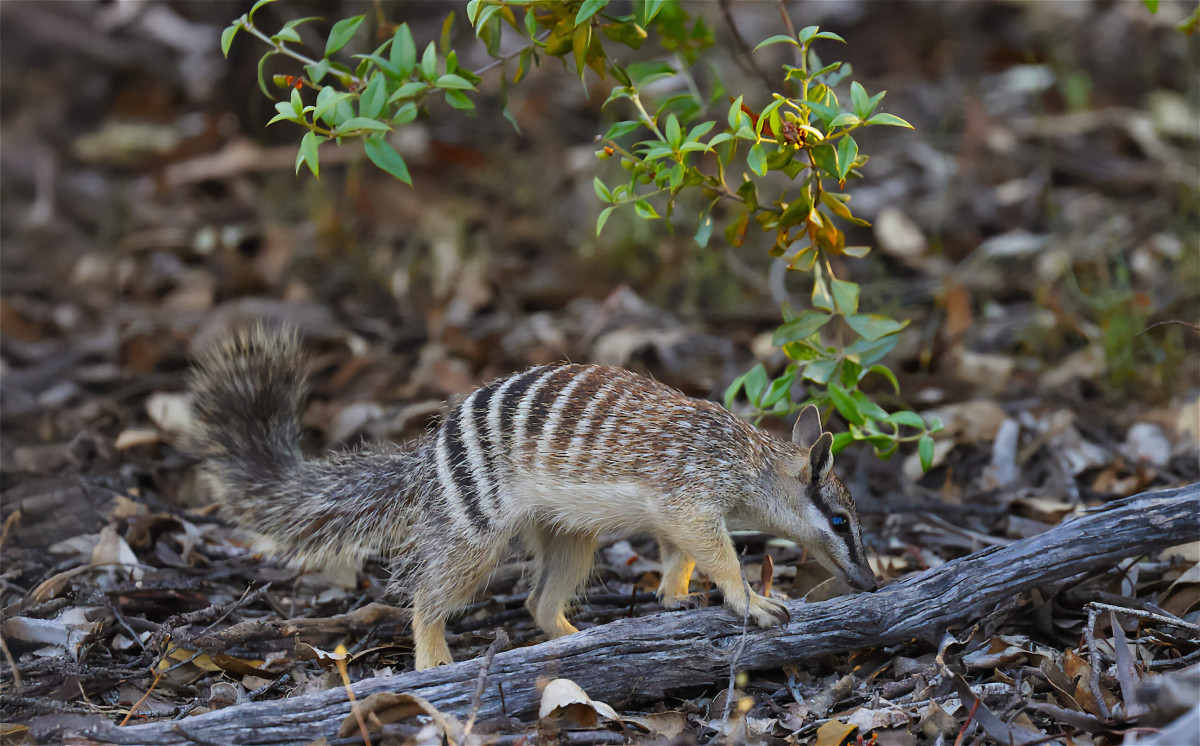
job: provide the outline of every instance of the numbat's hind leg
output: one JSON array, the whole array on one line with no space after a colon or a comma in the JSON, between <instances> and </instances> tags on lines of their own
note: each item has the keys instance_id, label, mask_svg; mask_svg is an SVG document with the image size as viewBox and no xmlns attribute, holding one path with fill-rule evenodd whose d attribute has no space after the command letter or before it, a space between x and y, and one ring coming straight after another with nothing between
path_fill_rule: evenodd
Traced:
<instances>
[{"instance_id":1,"label":"numbat's hind leg","mask_svg":"<svg viewBox=\"0 0 1200 746\"><path fill-rule=\"evenodd\" d=\"M535 557L537 572L534 588L526 604L539 627L552 639L576 632L576 628L567 621L564 609L591 573L596 549L596 536L582 532L565 532L535 527L525 532L525 539Z\"/></svg>"},{"instance_id":2,"label":"numbat's hind leg","mask_svg":"<svg viewBox=\"0 0 1200 746\"><path fill-rule=\"evenodd\" d=\"M494 570L508 542L497 542L490 546L478 547L461 542L440 548L438 557L423 568L416 580L418 588L413 601L413 631L417 671L453 663L445 637L446 620L472 600L480 586Z\"/></svg>"}]
</instances>

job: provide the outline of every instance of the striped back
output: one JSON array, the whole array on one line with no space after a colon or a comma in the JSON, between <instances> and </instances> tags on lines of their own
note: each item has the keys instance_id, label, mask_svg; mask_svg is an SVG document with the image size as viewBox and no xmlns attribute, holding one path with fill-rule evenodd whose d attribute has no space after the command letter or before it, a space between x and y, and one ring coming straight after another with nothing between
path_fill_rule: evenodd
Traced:
<instances>
[{"instance_id":1,"label":"striped back","mask_svg":"<svg viewBox=\"0 0 1200 746\"><path fill-rule=\"evenodd\" d=\"M536 367L492 382L476 390L449 410L436 435L436 467L447 511L465 516L476 532L485 532L521 506L504 504L508 486L519 492L521 484L551 482L558 484L600 484L612 482L649 484L664 494L685 488L718 487L727 480L743 480L760 470L774 449L774 441L712 402L690 398L675 389L623 369L595 365L563 364Z\"/></svg>"}]
</instances>

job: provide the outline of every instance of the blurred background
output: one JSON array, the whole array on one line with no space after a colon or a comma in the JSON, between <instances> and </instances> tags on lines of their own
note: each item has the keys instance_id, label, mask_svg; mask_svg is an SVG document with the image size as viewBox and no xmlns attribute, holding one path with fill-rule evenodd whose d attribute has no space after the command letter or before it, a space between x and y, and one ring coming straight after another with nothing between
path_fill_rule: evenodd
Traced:
<instances>
[{"instance_id":1,"label":"blurred background","mask_svg":"<svg viewBox=\"0 0 1200 746\"><path fill-rule=\"evenodd\" d=\"M613 120L631 117L627 101L601 108L610 86L589 73L587 89L550 58L510 92L521 135L499 116L496 75L485 78L475 117L440 103L391 138L412 166L413 189L372 168L357 144L325 148L321 179L292 173L300 130L287 122L264 128L275 109L254 82L263 45L243 33L223 60L217 38L245 3L155 2L3 3L0 181L3 250L4 486L11 486L13 448L137 421L140 397L179 378L191 344L239 317L270 315L290 318L343 366L320 392L330 411L312 415L324 444L344 443L359 436L405 438L421 432L427 415L398 416L414 401L439 401L507 371L554 359L593 360L645 370L696 395L714 396L757 359L776 371L786 362L768 340L783 301L806 308L810 284L766 256L767 236L756 234L735 250L717 236L707 250L697 247L686 201L674 220L677 231L618 210L597 239L592 176L615 179L617 164L597 161L595 140ZM838 265L863 286L863 306L913 321L888 362L902 374L903 401L920 409L979 399L1019 402L1034 396L1089 406L1077 412L1119 441L1136 420L1154 424L1170 444L1197 421L1195 328L1159 321L1197 322L1200 275L1197 245L1197 42L1173 28L1192 7L1165 1L1155 15L1139 2L1063 2L831 2L788 5L797 26L818 24L849 40L817 49L845 60L869 91L887 90L884 109L914 123L916 129L876 128L861 132L866 178L849 184L856 212L875 225L850 229L849 241L878 247L868 259ZM774 2L684 3L717 32L697 71L762 108L785 52L774 46L749 57L743 48L782 30ZM419 45L438 37L452 2L268 4L258 24L270 30L297 16L345 17L358 12L411 23ZM463 17L452 41L468 70L489 62ZM296 73L287 58L275 57L266 73Z\"/></svg>"},{"instance_id":2,"label":"blurred background","mask_svg":"<svg viewBox=\"0 0 1200 746\"><path fill-rule=\"evenodd\" d=\"M501 116L497 77L485 74L474 117L438 102L391 139L412 170L412 188L371 167L358 144L323 149L320 180L293 169L300 130L287 122L265 127L275 108L256 86L256 65L266 47L243 33L223 59L220 31L251 5L243 2L4 2L0 5L0 478L5 514L23 513L6 586L12 594L73 555L39 550L97 531L115 516L173 515L208 503L192 489L185 459L159 435L177 411L191 349L242 320L269 316L298 325L314 352L315 391L306 418L310 446L342 448L369 439L411 440L429 428L444 401L508 371L562 358L627 366L700 396L718 398L730 381L759 361L776 374L787 362L770 342L783 302L807 308L810 284L767 256L768 237L752 231L744 247L730 248L717 230L704 250L694 243L695 217L682 205L673 231L618 210L597 238L593 176L616 179L617 165L596 159L596 137L632 113L624 100L602 107L610 85L546 60L509 93L520 134ZM853 446L837 462L868 520L871 545L892 574L932 565L977 547L980 535L1006 541L1037 533L1087 505L1198 477L1200 270L1200 38L1175 30L1195 3L1165 1L1152 14L1141 1L929 2L786 2L796 28L816 24L847 39L817 52L848 61L868 91L887 90L883 107L916 127L867 129L858 140L871 161L849 191L870 228L849 228L849 243L874 245L871 256L838 265L862 286L863 305L911 322L888 361L903 390L889 402L942 418L932 471L923 475L910 452L884 462ZM698 68L760 111L787 55L779 45L748 56L745 47L783 30L775 2L684 2L717 36ZM256 20L266 29L309 14L333 20L357 13L410 23L419 46L439 36L447 12L459 13L451 41L469 70L489 63L458 2L305 2L266 5ZM176 537L150 529L128 540L150 565L189 565ZM277 56L267 73L298 72Z\"/></svg>"}]
</instances>

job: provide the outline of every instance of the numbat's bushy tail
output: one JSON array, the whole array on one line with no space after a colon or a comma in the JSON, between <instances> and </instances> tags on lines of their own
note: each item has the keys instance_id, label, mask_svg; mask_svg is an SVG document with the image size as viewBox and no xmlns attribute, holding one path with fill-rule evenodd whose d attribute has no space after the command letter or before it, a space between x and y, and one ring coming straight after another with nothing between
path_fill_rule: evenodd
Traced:
<instances>
[{"instance_id":1,"label":"numbat's bushy tail","mask_svg":"<svg viewBox=\"0 0 1200 746\"><path fill-rule=\"evenodd\" d=\"M201 355L193 384L199 421L199 448L233 518L271 540L282 553L309 564L359 560L377 551L392 558L397 574L392 585L411 595L417 668L428 668L452 660L444 638L445 619L468 603L519 535L534 558L536 570L527 605L540 627L552 638L574 632L563 611L591 572L598 535L610 531L652 532L658 540L664 569L659 594L668 609L688 604L692 569L698 564L723 592L726 606L764 626L787 620L786 606L748 590L726 523L732 521L802 543L824 564L857 588L874 588L852 499L831 471L831 434L823 433L816 408L809 407L798 417L791 443L770 438L712 402L693 399L662 384L618 368L572 364L540 366L488 383L449 408L436 431L409 452L372 448L315 459L304 458L298 447L305 361L293 334L254 328Z\"/></svg>"},{"instance_id":2,"label":"numbat's bushy tail","mask_svg":"<svg viewBox=\"0 0 1200 746\"><path fill-rule=\"evenodd\" d=\"M255 326L238 332L199 354L192 379L197 426L193 448L206 459L205 471L230 516L268 541L274 551L300 565L311 567L345 564L357 566L370 554L395 552L405 541L416 513L417 496L431 475L426 454L382 448L362 449L309 460L300 451L301 419L307 388L305 380L306 359L293 332Z\"/></svg>"}]
</instances>

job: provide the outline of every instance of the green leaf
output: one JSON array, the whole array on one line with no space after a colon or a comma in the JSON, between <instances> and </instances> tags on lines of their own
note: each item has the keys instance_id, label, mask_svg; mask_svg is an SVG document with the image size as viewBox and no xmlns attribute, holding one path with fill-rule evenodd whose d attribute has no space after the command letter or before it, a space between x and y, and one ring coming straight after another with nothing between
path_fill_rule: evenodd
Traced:
<instances>
[{"instance_id":1,"label":"green leaf","mask_svg":"<svg viewBox=\"0 0 1200 746\"><path fill-rule=\"evenodd\" d=\"M849 172L858 153L858 147L856 141L849 135L844 135L839 142L837 150L838 156L838 174L840 179L844 180Z\"/></svg>"},{"instance_id":2,"label":"green leaf","mask_svg":"<svg viewBox=\"0 0 1200 746\"><path fill-rule=\"evenodd\" d=\"M359 104L359 115L365 118L375 119L384 107L388 95L385 76L377 73L371 79L367 86L360 95Z\"/></svg>"},{"instance_id":3,"label":"green leaf","mask_svg":"<svg viewBox=\"0 0 1200 746\"><path fill-rule=\"evenodd\" d=\"M759 407L765 409L769 408L781 401L788 395L795 380L795 372L793 371L781 376L772 381L763 395L759 403Z\"/></svg>"},{"instance_id":4,"label":"green leaf","mask_svg":"<svg viewBox=\"0 0 1200 746\"><path fill-rule=\"evenodd\" d=\"M777 98L770 104L762 110L755 128L756 135L760 135L764 127L768 122L772 116L786 100L782 96ZM778 126L772 127L778 137ZM776 116L776 124L779 118Z\"/></svg>"},{"instance_id":5,"label":"green leaf","mask_svg":"<svg viewBox=\"0 0 1200 746\"><path fill-rule=\"evenodd\" d=\"M909 411L898 411L889 415L886 419L898 425L911 427L922 430L925 430L925 424L920 415L915 412Z\"/></svg>"},{"instance_id":6,"label":"green leaf","mask_svg":"<svg viewBox=\"0 0 1200 746\"><path fill-rule=\"evenodd\" d=\"M854 434L847 431L837 433L833 434L832 454L838 455L855 440Z\"/></svg>"},{"instance_id":7,"label":"green leaf","mask_svg":"<svg viewBox=\"0 0 1200 746\"><path fill-rule=\"evenodd\" d=\"M319 83L330 70L330 61L326 59L322 59L314 65L305 65L304 69L311 82L315 84Z\"/></svg>"},{"instance_id":8,"label":"green leaf","mask_svg":"<svg viewBox=\"0 0 1200 746\"><path fill-rule=\"evenodd\" d=\"M1156 14L1158 10L1159 0L1143 0L1143 3L1152 14Z\"/></svg>"},{"instance_id":9,"label":"green leaf","mask_svg":"<svg viewBox=\"0 0 1200 746\"><path fill-rule=\"evenodd\" d=\"M473 111L476 105L460 90L450 89L446 89L445 93L446 101L454 108L465 111Z\"/></svg>"},{"instance_id":10,"label":"green leaf","mask_svg":"<svg viewBox=\"0 0 1200 746\"><path fill-rule=\"evenodd\" d=\"M303 118L304 105L299 90L295 88L292 88L290 96L290 105L295 116L299 118Z\"/></svg>"},{"instance_id":11,"label":"green leaf","mask_svg":"<svg viewBox=\"0 0 1200 746\"><path fill-rule=\"evenodd\" d=\"M803 372L803 378L822 385L827 384L837 365L837 360L815 360L805 365Z\"/></svg>"},{"instance_id":12,"label":"green leaf","mask_svg":"<svg viewBox=\"0 0 1200 746\"><path fill-rule=\"evenodd\" d=\"M747 374L742 374L732 381L725 391L723 399L726 409L732 409L738 393L742 387Z\"/></svg>"},{"instance_id":13,"label":"green leaf","mask_svg":"<svg viewBox=\"0 0 1200 746\"><path fill-rule=\"evenodd\" d=\"M613 202L612 194L608 187L604 184L598 176L595 176L593 180L593 185L596 196L603 202Z\"/></svg>"},{"instance_id":14,"label":"green leaf","mask_svg":"<svg viewBox=\"0 0 1200 746\"><path fill-rule=\"evenodd\" d=\"M746 373L743 383L747 398L751 402L757 405L760 400L762 395L768 384L769 379L762 363L759 363Z\"/></svg>"},{"instance_id":15,"label":"green leaf","mask_svg":"<svg viewBox=\"0 0 1200 746\"><path fill-rule=\"evenodd\" d=\"M650 203L644 200L637 200L634 204L635 211L638 216L647 219L657 219L661 217Z\"/></svg>"},{"instance_id":16,"label":"green leaf","mask_svg":"<svg viewBox=\"0 0 1200 746\"><path fill-rule=\"evenodd\" d=\"M855 114L860 118L868 116L869 112L868 106L869 98L865 90L862 85L856 81L851 83L850 89L851 91L851 99Z\"/></svg>"},{"instance_id":17,"label":"green leaf","mask_svg":"<svg viewBox=\"0 0 1200 746\"><path fill-rule=\"evenodd\" d=\"M896 345L899 338L894 335L883 337L877 340L860 339L843 348L842 352L845 357L856 361L859 365L870 366L888 354Z\"/></svg>"},{"instance_id":18,"label":"green leaf","mask_svg":"<svg viewBox=\"0 0 1200 746\"><path fill-rule=\"evenodd\" d=\"M832 312L834 309L834 300L823 277L819 272L814 279L811 301L812 305L816 308Z\"/></svg>"},{"instance_id":19,"label":"green leaf","mask_svg":"<svg viewBox=\"0 0 1200 746\"><path fill-rule=\"evenodd\" d=\"M324 86L318 94L313 114L314 120L319 119L331 124L334 122L329 115L331 111L339 102L350 98L352 94L344 92L339 92L331 86Z\"/></svg>"},{"instance_id":20,"label":"green leaf","mask_svg":"<svg viewBox=\"0 0 1200 746\"><path fill-rule=\"evenodd\" d=\"M846 126L851 126L859 123L860 119L857 115L849 112L844 112L837 115L829 124L830 128Z\"/></svg>"},{"instance_id":21,"label":"green leaf","mask_svg":"<svg viewBox=\"0 0 1200 746\"><path fill-rule=\"evenodd\" d=\"M932 437L928 435L923 435L918 442L918 451L923 472L928 472L932 465L934 453L934 443Z\"/></svg>"},{"instance_id":22,"label":"green leaf","mask_svg":"<svg viewBox=\"0 0 1200 746\"><path fill-rule=\"evenodd\" d=\"M710 148L714 147L720 144L728 141L734 139L734 137L731 133L723 132L716 135L710 140L708 144Z\"/></svg>"},{"instance_id":23,"label":"green leaf","mask_svg":"<svg viewBox=\"0 0 1200 746\"><path fill-rule=\"evenodd\" d=\"M601 211L601 212L597 219L596 226L596 235L599 236L610 215L616 207L614 206L610 206Z\"/></svg>"},{"instance_id":24,"label":"green leaf","mask_svg":"<svg viewBox=\"0 0 1200 746\"><path fill-rule=\"evenodd\" d=\"M851 390L850 394L857 406L859 410L867 420L882 420L888 417L888 413L865 394L858 390ZM869 423L873 428L873 423Z\"/></svg>"},{"instance_id":25,"label":"green leaf","mask_svg":"<svg viewBox=\"0 0 1200 746\"><path fill-rule=\"evenodd\" d=\"M855 246L847 246L843 248L843 253L849 256L857 258L862 258L868 255L871 250L871 246L861 245L857 245Z\"/></svg>"},{"instance_id":26,"label":"green leaf","mask_svg":"<svg viewBox=\"0 0 1200 746\"><path fill-rule=\"evenodd\" d=\"M637 121L620 121L613 124L606 133L603 139L615 139L634 131L641 127L641 123Z\"/></svg>"},{"instance_id":27,"label":"green leaf","mask_svg":"<svg viewBox=\"0 0 1200 746\"><path fill-rule=\"evenodd\" d=\"M860 426L864 424L865 420L856 403L846 390L835 383L829 383L828 388L831 398L838 411L847 421Z\"/></svg>"},{"instance_id":28,"label":"green leaf","mask_svg":"<svg viewBox=\"0 0 1200 746\"><path fill-rule=\"evenodd\" d=\"M837 313L845 315L853 314L857 312L860 288L855 282L832 279L830 283L835 309Z\"/></svg>"},{"instance_id":29,"label":"green leaf","mask_svg":"<svg viewBox=\"0 0 1200 746\"><path fill-rule=\"evenodd\" d=\"M223 30L221 35L220 42L223 55L227 58L229 53L230 48L234 38L241 27L239 23L235 22Z\"/></svg>"},{"instance_id":30,"label":"green leaf","mask_svg":"<svg viewBox=\"0 0 1200 746\"><path fill-rule=\"evenodd\" d=\"M248 20L253 22L254 14L262 7L276 0L257 0L253 5L247 15Z\"/></svg>"},{"instance_id":31,"label":"green leaf","mask_svg":"<svg viewBox=\"0 0 1200 746\"><path fill-rule=\"evenodd\" d=\"M351 57L362 60L366 60L373 63L389 78L395 81L403 81L407 76L401 74L400 70L388 60L381 57L375 54L356 54Z\"/></svg>"},{"instance_id":32,"label":"green leaf","mask_svg":"<svg viewBox=\"0 0 1200 746\"><path fill-rule=\"evenodd\" d=\"M340 136L348 132L358 130L387 131L391 128L386 124L377 120L360 116L350 118L344 122L334 131L336 135Z\"/></svg>"},{"instance_id":33,"label":"green leaf","mask_svg":"<svg viewBox=\"0 0 1200 746\"><path fill-rule=\"evenodd\" d=\"M841 112L837 107L831 106L816 100L807 100L800 103L804 106L806 106L816 113L820 120L827 125Z\"/></svg>"},{"instance_id":34,"label":"green leaf","mask_svg":"<svg viewBox=\"0 0 1200 746\"><path fill-rule=\"evenodd\" d=\"M422 54L421 69L425 79L432 81L436 75L437 55L435 42L430 41Z\"/></svg>"},{"instance_id":35,"label":"green leaf","mask_svg":"<svg viewBox=\"0 0 1200 746\"><path fill-rule=\"evenodd\" d=\"M295 166L295 171L297 175L302 164L307 164L311 172L315 177L319 177L318 146L327 139L310 130L303 137L298 151Z\"/></svg>"},{"instance_id":36,"label":"green leaf","mask_svg":"<svg viewBox=\"0 0 1200 746\"><path fill-rule=\"evenodd\" d=\"M713 219L710 213L706 211L701 215L700 222L694 237L697 244L702 248L706 248L711 237L713 226Z\"/></svg>"},{"instance_id":37,"label":"green leaf","mask_svg":"<svg viewBox=\"0 0 1200 746\"><path fill-rule=\"evenodd\" d=\"M666 0L644 0L643 11L643 17L640 22L642 26L648 26L655 18L665 4Z\"/></svg>"},{"instance_id":38,"label":"green leaf","mask_svg":"<svg viewBox=\"0 0 1200 746\"><path fill-rule=\"evenodd\" d=\"M349 42L365 19L365 15L360 15L341 20L335 23L330 32L326 45L324 56L328 57L340 50Z\"/></svg>"},{"instance_id":39,"label":"green leaf","mask_svg":"<svg viewBox=\"0 0 1200 746\"><path fill-rule=\"evenodd\" d=\"M405 160L386 140L386 135L380 134L364 138L364 150L369 159L378 167L408 185L412 186L411 178Z\"/></svg>"},{"instance_id":40,"label":"green leaf","mask_svg":"<svg viewBox=\"0 0 1200 746\"><path fill-rule=\"evenodd\" d=\"M591 40L591 29L590 25L585 24L581 26L576 26L571 35L571 45L573 56L576 66L576 72L582 83L587 62L588 50Z\"/></svg>"},{"instance_id":41,"label":"green leaf","mask_svg":"<svg viewBox=\"0 0 1200 746\"><path fill-rule=\"evenodd\" d=\"M890 369L880 364L876 364L864 369L859 375L859 381L861 381L868 375L872 373L878 373L888 379L892 384L894 389L894 393L899 394L900 390L900 385L895 375Z\"/></svg>"},{"instance_id":42,"label":"green leaf","mask_svg":"<svg viewBox=\"0 0 1200 746\"><path fill-rule=\"evenodd\" d=\"M776 329L772 337L772 344L779 346L792 342L799 341L807 338L816 332L829 322L832 317L829 314L813 310L805 310Z\"/></svg>"},{"instance_id":43,"label":"green leaf","mask_svg":"<svg viewBox=\"0 0 1200 746\"><path fill-rule=\"evenodd\" d=\"M474 85L460 75L454 74L444 74L437 79L434 84L437 88L445 89L466 90L475 90Z\"/></svg>"},{"instance_id":44,"label":"green leaf","mask_svg":"<svg viewBox=\"0 0 1200 746\"><path fill-rule=\"evenodd\" d=\"M912 129L913 127L910 123L894 115L885 113L881 113L871 116L867 121L868 124L905 127Z\"/></svg>"},{"instance_id":45,"label":"green leaf","mask_svg":"<svg viewBox=\"0 0 1200 746\"><path fill-rule=\"evenodd\" d=\"M775 35L759 43L752 51L756 52L760 49L767 46L780 43L787 43L797 47L801 46L800 45L797 40L787 35Z\"/></svg>"},{"instance_id":46,"label":"green leaf","mask_svg":"<svg viewBox=\"0 0 1200 746\"><path fill-rule=\"evenodd\" d=\"M845 40L839 35L835 33L826 31L817 33L813 38L826 39L831 40L835 40L840 42L845 43Z\"/></svg>"},{"instance_id":47,"label":"green leaf","mask_svg":"<svg viewBox=\"0 0 1200 746\"><path fill-rule=\"evenodd\" d=\"M393 37L390 53L390 60L400 73L402 77L408 77L414 69L416 60L416 47L411 30L407 23L403 23L397 29Z\"/></svg>"},{"instance_id":48,"label":"green leaf","mask_svg":"<svg viewBox=\"0 0 1200 746\"><path fill-rule=\"evenodd\" d=\"M817 33L820 27L813 25L815 26L808 26L801 29L797 35L800 43L805 44L811 40Z\"/></svg>"},{"instance_id":49,"label":"green leaf","mask_svg":"<svg viewBox=\"0 0 1200 746\"><path fill-rule=\"evenodd\" d=\"M812 149L812 156L818 167L829 175L835 177L839 174L837 152L832 144L823 144Z\"/></svg>"},{"instance_id":50,"label":"green leaf","mask_svg":"<svg viewBox=\"0 0 1200 746\"><path fill-rule=\"evenodd\" d=\"M576 25L582 24L608 4L608 0L584 0L577 13L574 21Z\"/></svg>"},{"instance_id":51,"label":"green leaf","mask_svg":"<svg viewBox=\"0 0 1200 746\"><path fill-rule=\"evenodd\" d=\"M747 165L757 174L761 176L765 175L767 170L766 165L766 158L762 143L755 143L750 149L747 155Z\"/></svg>"},{"instance_id":52,"label":"green leaf","mask_svg":"<svg viewBox=\"0 0 1200 746\"><path fill-rule=\"evenodd\" d=\"M400 106L392 115L389 121L391 125L398 126L409 123L416 119L418 112L416 104L410 101Z\"/></svg>"},{"instance_id":53,"label":"green leaf","mask_svg":"<svg viewBox=\"0 0 1200 746\"><path fill-rule=\"evenodd\" d=\"M731 104L727 115L728 124L731 129L738 129L741 117L745 115L741 110L743 100L743 96L738 96Z\"/></svg>"},{"instance_id":54,"label":"green leaf","mask_svg":"<svg viewBox=\"0 0 1200 746\"><path fill-rule=\"evenodd\" d=\"M396 91L392 93L388 100L388 103L393 103L399 100L411 97L428 89L429 85L427 83L414 81L403 84Z\"/></svg>"},{"instance_id":55,"label":"green leaf","mask_svg":"<svg viewBox=\"0 0 1200 746\"><path fill-rule=\"evenodd\" d=\"M886 336L896 334L909 324L908 320L899 322L885 316L874 314L855 314L844 318L851 328L867 341L874 341Z\"/></svg>"},{"instance_id":56,"label":"green leaf","mask_svg":"<svg viewBox=\"0 0 1200 746\"><path fill-rule=\"evenodd\" d=\"M257 68L257 78L260 89L267 98L275 98L267 87L264 78L264 72L267 61L278 52L272 50L263 54L258 63Z\"/></svg>"},{"instance_id":57,"label":"green leaf","mask_svg":"<svg viewBox=\"0 0 1200 746\"><path fill-rule=\"evenodd\" d=\"M623 23L608 23L601 25L601 31L612 40L618 43L623 44L633 49L639 49L648 37L646 30L636 23L631 21Z\"/></svg>"},{"instance_id":58,"label":"green leaf","mask_svg":"<svg viewBox=\"0 0 1200 746\"><path fill-rule=\"evenodd\" d=\"M679 148L682 141L682 135L679 123L675 114L671 113L666 121L664 134L669 145L673 148Z\"/></svg>"}]
</instances>

